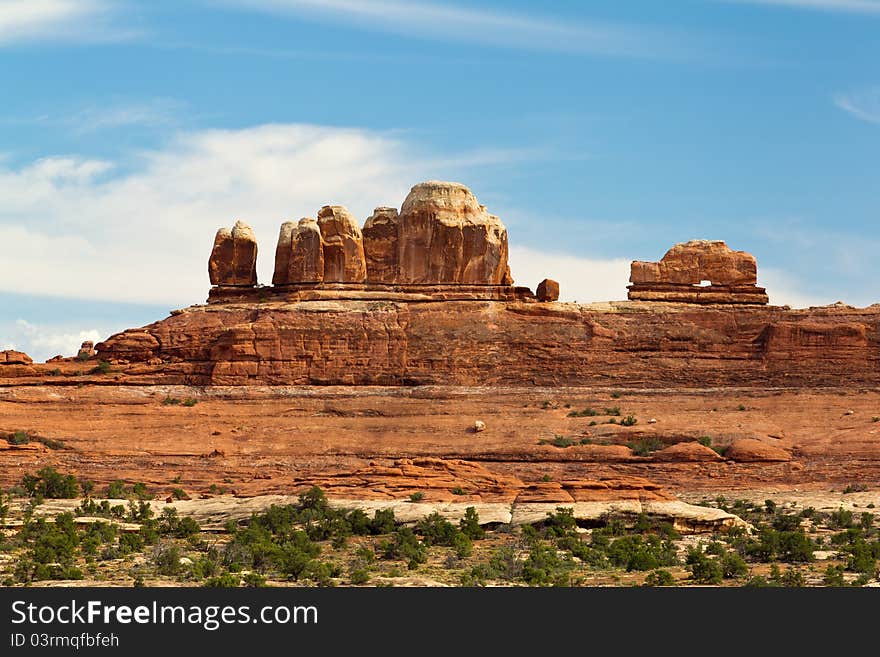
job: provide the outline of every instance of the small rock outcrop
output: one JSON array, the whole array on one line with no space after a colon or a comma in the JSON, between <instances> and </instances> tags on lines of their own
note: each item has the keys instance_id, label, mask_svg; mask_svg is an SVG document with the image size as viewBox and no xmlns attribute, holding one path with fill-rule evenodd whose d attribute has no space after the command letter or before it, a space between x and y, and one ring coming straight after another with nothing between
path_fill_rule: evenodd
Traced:
<instances>
[{"instance_id":1,"label":"small rock outcrop","mask_svg":"<svg viewBox=\"0 0 880 657\"><path fill-rule=\"evenodd\" d=\"M746 252L732 250L722 241L693 240L673 246L659 262L634 261L631 266L630 286L628 295L630 300L669 301L692 303L730 303L765 304L769 301L764 289L757 287L757 266L755 258Z\"/></svg>"},{"instance_id":2,"label":"small rock outcrop","mask_svg":"<svg viewBox=\"0 0 880 657\"><path fill-rule=\"evenodd\" d=\"M488 213L468 188L459 183L430 181L414 185L401 207L398 226L398 282L404 284L439 284L508 285L512 283L508 265L508 246L506 229L498 217Z\"/></svg>"},{"instance_id":3,"label":"small rock outcrop","mask_svg":"<svg viewBox=\"0 0 880 657\"><path fill-rule=\"evenodd\" d=\"M392 284L397 282L398 272L398 236L399 214L396 208L386 207L377 207L365 223L363 230L364 251L365 255L367 272L367 282L386 284Z\"/></svg>"},{"instance_id":4,"label":"small rock outcrop","mask_svg":"<svg viewBox=\"0 0 880 657\"><path fill-rule=\"evenodd\" d=\"M26 353L14 350L4 350L0 352L0 365L30 365L33 361Z\"/></svg>"},{"instance_id":5,"label":"small rock outcrop","mask_svg":"<svg viewBox=\"0 0 880 657\"><path fill-rule=\"evenodd\" d=\"M299 283L320 283L324 278L324 246L320 229L316 220L312 218L302 218L298 223L286 222L281 226L275 260L275 271L273 277L273 285L285 285Z\"/></svg>"},{"instance_id":6,"label":"small rock outcrop","mask_svg":"<svg viewBox=\"0 0 880 657\"><path fill-rule=\"evenodd\" d=\"M342 206L323 206L318 213L318 224L323 242L323 283L362 283L366 278L367 272L364 251L363 237L360 227L348 210Z\"/></svg>"},{"instance_id":7,"label":"small rock outcrop","mask_svg":"<svg viewBox=\"0 0 880 657\"><path fill-rule=\"evenodd\" d=\"M96 350L95 352L93 341L84 341L78 351L77 356L78 359L86 359L96 355Z\"/></svg>"},{"instance_id":8,"label":"small rock outcrop","mask_svg":"<svg viewBox=\"0 0 880 657\"><path fill-rule=\"evenodd\" d=\"M551 279L544 279L539 284L536 291L536 296L539 302L553 302L558 300L560 292L559 283Z\"/></svg>"},{"instance_id":9,"label":"small rock outcrop","mask_svg":"<svg viewBox=\"0 0 880 657\"><path fill-rule=\"evenodd\" d=\"M238 220L232 229L222 228L217 231L209 262L209 276L211 284L217 286L252 287L257 284L256 264L257 254L257 244L255 236L250 226Z\"/></svg>"}]
</instances>

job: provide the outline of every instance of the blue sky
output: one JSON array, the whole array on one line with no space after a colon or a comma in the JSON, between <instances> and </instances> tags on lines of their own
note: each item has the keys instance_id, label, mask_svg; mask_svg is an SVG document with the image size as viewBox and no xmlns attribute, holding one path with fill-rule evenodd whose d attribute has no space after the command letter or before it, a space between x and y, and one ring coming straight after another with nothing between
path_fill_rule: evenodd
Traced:
<instances>
[{"instance_id":1,"label":"blue sky","mask_svg":"<svg viewBox=\"0 0 880 657\"><path fill-rule=\"evenodd\" d=\"M215 229L240 218L253 224L261 244L260 280L268 284L279 223L314 214L323 203L344 203L363 220L375 205L400 205L411 184L431 178L463 181L509 228L513 277L532 288L545 275L560 280L564 299L583 301L625 298L629 260L660 258L671 244L693 238L721 239L758 256L759 278L775 302L803 306L841 300L861 307L880 300L880 0L631 0L564 2L427 2L332 0L0 0L0 321L0 348L15 345L39 359L72 352L79 341L164 317L169 309L205 301L208 286L206 262Z\"/></svg>"}]
</instances>

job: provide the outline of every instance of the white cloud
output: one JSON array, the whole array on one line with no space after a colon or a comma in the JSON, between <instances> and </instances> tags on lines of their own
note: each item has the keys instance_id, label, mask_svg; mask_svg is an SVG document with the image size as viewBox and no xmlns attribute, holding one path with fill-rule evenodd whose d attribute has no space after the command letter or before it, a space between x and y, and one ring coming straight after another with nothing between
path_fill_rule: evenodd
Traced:
<instances>
[{"instance_id":1,"label":"white cloud","mask_svg":"<svg viewBox=\"0 0 880 657\"><path fill-rule=\"evenodd\" d=\"M770 268L759 268L759 285L766 288L771 304L780 306L787 305L793 308L808 308L812 306L824 306L839 300L804 292L789 274L778 269Z\"/></svg>"},{"instance_id":2,"label":"white cloud","mask_svg":"<svg viewBox=\"0 0 880 657\"><path fill-rule=\"evenodd\" d=\"M834 97L834 104L839 108L864 121L875 123L880 123L880 87L874 87L869 89L851 94L839 94Z\"/></svg>"},{"instance_id":3,"label":"white cloud","mask_svg":"<svg viewBox=\"0 0 880 657\"><path fill-rule=\"evenodd\" d=\"M876 15L880 15L880 0L725 0L729 2L733 2L741 4L751 4L776 6L810 10Z\"/></svg>"},{"instance_id":4,"label":"white cloud","mask_svg":"<svg viewBox=\"0 0 880 657\"><path fill-rule=\"evenodd\" d=\"M75 356L82 342L89 340L96 343L103 338L97 329L80 330L63 328L56 326L35 325L22 319L17 319L12 328L12 334L6 338L12 340L4 344L3 348L14 349L25 352L37 362L42 362L56 355Z\"/></svg>"},{"instance_id":5,"label":"white cloud","mask_svg":"<svg viewBox=\"0 0 880 657\"><path fill-rule=\"evenodd\" d=\"M532 13L519 12L506 8L502 11L470 8L447 3L435 3L409 0L203 0L209 4L326 22L336 22L416 38L514 48L524 50L633 56L679 55L683 53L682 40L675 37L668 28L664 30L599 21L578 21L552 18Z\"/></svg>"},{"instance_id":6,"label":"white cloud","mask_svg":"<svg viewBox=\"0 0 880 657\"><path fill-rule=\"evenodd\" d=\"M111 23L113 15L117 10L116 4L110 0L0 0L0 46L35 41L99 41L123 39L132 35L131 31L113 27Z\"/></svg>"},{"instance_id":7,"label":"white cloud","mask_svg":"<svg viewBox=\"0 0 880 657\"><path fill-rule=\"evenodd\" d=\"M532 156L532 151L476 151L451 157L420 157L393 135L362 130L290 124L261 126L238 130L211 130L181 134L163 148L115 162L71 156L45 158L14 169L0 159L0 243L8 245L0 262L0 289L25 294L50 294L70 297L183 305L203 301L208 290L207 261L215 229L241 219L255 227L260 249L258 272L261 283L271 282L277 228L284 221L314 215L323 204L346 204L362 222L378 204L399 206L411 186L417 180L435 178L459 179L470 168Z\"/></svg>"},{"instance_id":8,"label":"white cloud","mask_svg":"<svg viewBox=\"0 0 880 657\"><path fill-rule=\"evenodd\" d=\"M560 283L560 301L576 301L580 303L626 299L630 272L630 259L597 259L585 258L559 253L550 253L519 246L511 245L509 259L512 274L517 285L524 285L534 290L539 282L545 278L553 279Z\"/></svg>"}]
</instances>

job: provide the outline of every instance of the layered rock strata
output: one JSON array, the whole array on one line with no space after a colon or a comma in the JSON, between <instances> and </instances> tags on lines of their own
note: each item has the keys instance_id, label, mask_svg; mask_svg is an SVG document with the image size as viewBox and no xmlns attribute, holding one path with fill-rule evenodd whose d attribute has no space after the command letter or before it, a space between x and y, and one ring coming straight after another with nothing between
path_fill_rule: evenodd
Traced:
<instances>
[{"instance_id":1,"label":"layered rock strata","mask_svg":"<svg viewBox=\"0 0 880 657\"><path fill-rule=\"evenodd\" d=\"M764 288L757 287L757 263L752 255L742 251L733 251L722 241L695 240L673 246L659 262L634 261L631 266L631 272L628 296L630 300L657 301L670 301L690 303L765 304L769 301Z\"/></svg>"},{"instance_id":2,"label":"layered rock strata","mask_svg":"<svg viewBox=\"0 0 880 657\"><path fill-rule=\"evenodd\" d=\"M95 346L101 359L126 362L125 381L205 384L326 385L608 385L641 387L776 386L875 385L880 378L880 305L859 309L835 306L795 311L777 307L625 302L588 305L485 301L442 301L334 300L327 298L296 302L230 303L191 307L144 328L122 332Z\"/></svg>"}]
</instances>

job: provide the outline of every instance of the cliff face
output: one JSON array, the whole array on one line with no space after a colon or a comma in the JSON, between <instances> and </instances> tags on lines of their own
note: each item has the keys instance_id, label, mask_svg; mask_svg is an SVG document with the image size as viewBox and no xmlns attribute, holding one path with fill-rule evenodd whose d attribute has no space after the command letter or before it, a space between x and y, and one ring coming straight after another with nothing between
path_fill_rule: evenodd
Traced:
<instances>
[{"instance_id":1,"label":"cliff face","mask_svg":"<svg viewBox=\"0 0 880 657\"><path fill-rule=\"evenodd\" d=\"M128 364L125 379L135 384L156 382L233 385L261 384L272 385L624 385L653 387L764 386L820 386L876 383L880 374L880 304L862 310L839 305L798 311L768 306L743 307L639 302L622 302L589 305L490 301L399 302L340 300L194 306L144 328L125 331L96 346L99 358Z\"/></svg>"}]
</instances>

